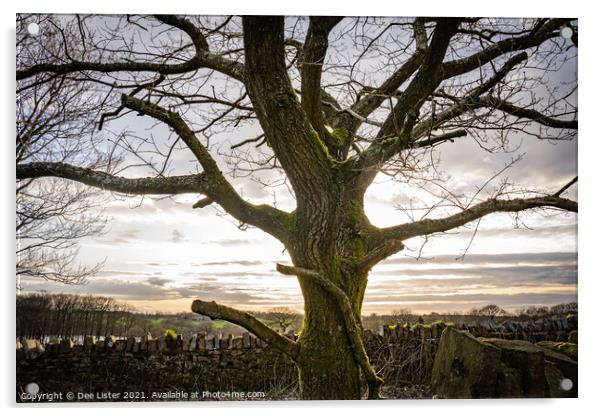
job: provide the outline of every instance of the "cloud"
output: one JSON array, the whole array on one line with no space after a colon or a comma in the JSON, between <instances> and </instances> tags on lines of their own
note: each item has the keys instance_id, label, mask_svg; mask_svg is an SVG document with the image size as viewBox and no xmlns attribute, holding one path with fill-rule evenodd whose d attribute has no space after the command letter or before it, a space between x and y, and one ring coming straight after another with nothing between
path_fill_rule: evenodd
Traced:
<instances>
[{"instance_id":1,"label":"cloud","mask_svg":"<svg viewBox=\"0 0 602 416\"><path fill-rule=\"evenodd\" d=\"M456 260L456 256L444 255L416 260L408 257L392 258L379 265L371 274L364 302L364 310L387 311L401 306L408 307L418 312L441 311L464 311L474 306L481 306L488 303L494 303L511 310L529 305L551 305L576 300L578 273L576 252L539 253L491 254L469 254L462 260Z\"/></svg>"},{"instance_id":2,"label":"cloud","mask_svg":"<svg viewBox=\"0 0 602 416\"><path fill-rule=\"evenodd\" d=\"M110 233L104 238L97 239L97 242L103 244L126 244L133 243L139 241L141 230L137 229L129 229L114 233Z\"/></svg>"},{"instance_id":3,"label":"cloud","mask_svg":"<svg viewBox=\"0 0 602 416\"><path fill-rule=\"evenodd\" d=\"M90 294L113 297L116 299L125 301L130 300L158 300L167 299L174 296L178 292L161 287L143 282L114 279L92 279L85 285L63 285L51 282L29 282L23 285L25 291L30 292L46 290L47 291L67 293Z\"/></svg>"},{"instance_id":4,"label":"cloud","mask_svg":"<svg viewBox=\"0 0 602 416\"><path fill-rule=\"evenodd\" d=\"M261 277L278 276L278 274L274 272L257 272L241 270L240 271L218 272L210 272L211 275L227 277Z\"/></svg>"},{"instance_id":5,"label":"cloud","mask_svg":"<svg viewBox=\"0 0 602 416\"><path fill-rule=\"evenodd\" d=\"M494 267L473 267L451 268L431 268L409 269L398 269L374 272L373 276L448 276L452 275L455 279L467 276L476 276L497 279L501 282L517 277L524 280L544 280L549 277L570 275L576 278L577 270L577 265L556 265L554 266L516 266Z\"/></svg>"},{"instance_id":6,"label":"cloud","mask_svg":"<svg viewBox=\"0 0 602 416\"><path fill-rule=\"evenodd\" d=\"M482 150L477 142L468 138L441 145L435 154L441 157L440 170L451 176L451 184L456 185L450 188L454 193L473 192L514 157L524 153L524 158L504 173L503 178L507 178L509 182L532 189L548 188L557 190L577 174L577 140L552 142L538 139L521 133L509 136L509 148L515 148L513 152L504 152L490 153ZM490 188L497 185L499 181L495 180L490 184Z\"/></svg>"},{"instance_id":7,"label":"cloud","mask_svg":"<svg viewBox=\"0 0 602 416\"><path fill-rule=\"evenodd\" d=\"M160 287L164 287L166 284L175 281L172 279L163 278L155 277L151 277L146 279L146 282L151 285Z\"/></svg>"},{"instance_id":8,"label":"cloud","mask_svg":"<svg viewBox=\"0 0 602 416\"><path fill-rule=\"evenodd\" d=\"M167 286L168 282L174 284L175 279L149 277L142 281L98 278L90 280L88 284L82 285L63 285L56 283L27 278L22 279L23 292L49 291L76 294L91 294L112 297L121 301L157 301L196 298L215 301L238 307L246 305L262 305L269 307L287 302L293 303L298 302L299 296L289 296L286 290L258 286L255 282L243 287L237 282L221 283L207 279L178 286Z\"/></svg>"},{"instance_id":9,"label":"cloud","mask_svg":"<svg viewBox=\"0 0 602 416\"><path fill-rule=\"evenodd\" d=\"M545 302L562 303L564 299L570 298L573 299L576 297L576 290L567 290L566 292L558 293L548 293L528 292L513 294L483 294L479 293L459 294L425 294L411 295L399 294L393 295L389 294L371 295L371 301L421 302L428 302L437 303L441 301L465 301L487 303L506 304L510 300L516 303L521 303L525 305L547 303Z\"/></svg>"},{"instance_id":10,"label":"cloud","mask_svg":"<svg viewBox=\"0 0 602 416\"><path fill-rule=\"evenodd\" d=\"M184 196L167 198L154 199L151 197L139 197L132 196L111 202L105 209L105 213L115 219L123 219L130 220L140 216L156 214L162 214L168 212L174 215L193 212L192 206L194 202ZM195 210L195 214L202 214L202 210Z\"/></svg>"},{"instance_id":11,"label":"cloud","mask_svg":"<svg viewBox=\"0 0 602 416\"><path fill-rule=\"evenodd\" d=\"M214 244L227 247L232 246L236 246L254 244L255 242L254 240L244 239L225 239L221 240L213 240L206 242L209 244Z\"/></svg>"},{"instance_id":12,"label":"cloud","mask_svg":"<svg viewBox=\"0 0 602 416\"><path fill-rule=\"evenodd\" d=\"M437 295L479 290L484 293L495 289L500 290L528 291L538 290L542 292L551 287L561 290L575 290L578 278L577 258L576 253L522 253L515 254L485 255L481 254L467 256L464 261L458 261L452 256L438 256L432 259L421 259L417 261L409 258L392 259L377 267L370 275L369 293L420 293Z\"/></svg>"},{"instance_id":13,"label":"cloud","mask_svg":"<svg viewBox=\"0 0 602 416\"><path fill-rule=\"evenodd\" d=\"M547 226L541 227L536 225L534 229L521 228L517 229L512 227L498 228L479 229L477 233L477 237L502 238L506 237L511 238L538 238L542 239L549 238L572 237L576 238L577 232L577 223L569 224ZM463 229L458 232L457 235L466 237L471 236L475 231Z\"/></svg>"},{"instance_id":14,"label":"cloud","mask_svg":"<svg viewBox=\"0 0 602 416\"><path fill-rule=\"evenodd\" d=\"M141 274L140 272L126 271L121 270L103 269L104 270L97 271L95 275L96 276L106 276L110 277L123 276L140 276Z\"/></svg>"},{"instance_id":15,"label":"cloud","mask_svg":"<svg viewBox=\"0 0 602 416\"><path fill-rule=\"evenodd\" d=\"M410 307L414 312L425 313L435 311L443 312L456 311L465 311L475 306L482 306L488 304L495 304L509 310L513 310L530 305L552 305L577 301L576 288L575 290L558 293L548 293L528 292L516 294L470 294L422 295L417 296L399 295L366 295L367 306L363 311L389 311L401 307Z\"/></svg>"},{"instance_id":16,"label":"cloud","mask_svg":"<svg viewBox=\"0 0 602 416\"><path fill-rule=\"evenodd\" d=\"M261 296L252 295L246 290L233 289L216 284L200 283L202 284L195 284L183 287L177 289L178 293L181 297L188 298L193 297L209 301L210 300L214 300L218 302L228 302L231 304L237 304L246 303L252 300L262 300Z\"/></svg>"},{"instance_id":17,"label":"cloud","mask_svg":"<svg viewBox=\"0 0 602 416\"><path fill-rule=\"evenodd\" d=\"M268 186L262 184L255 180L240 180L239 182L244 184L239 191L242 197L262 200L268 198L272 195L273 189Z\"/></svg>"},{"instance_id":18,"label":"cloud","mask_svg":"<svg viewBox=\"0 0 602 416\"><path fill-rule=\"evenodd\" d=\"M497 254L473 254L469 253L462 259L458 259L458 256L450 255L439 255L431 258L425 257L417 259L410 257L391 257L380 264L456 264L471 265L488 263L491 264L509 264L526 263L531 264L535 263L539 264L544 263L548 264L553 263L564 263L571 262L576 263L577 259L577 252L542 252L540 253L519 253Z\"/></svg>"},{"instance_id":19,"label":"cloud","mask_svg":"<svg viewBox=\"0 0 602 416\"><path fill-rule=\"evenodd\" d=\"M234 265L251 266L262 265L265 263L261 261L245 260L234 260L230 261L210 262L200 263L200 265L207 266L225 266Z\"/></svg>"}]
</instances>

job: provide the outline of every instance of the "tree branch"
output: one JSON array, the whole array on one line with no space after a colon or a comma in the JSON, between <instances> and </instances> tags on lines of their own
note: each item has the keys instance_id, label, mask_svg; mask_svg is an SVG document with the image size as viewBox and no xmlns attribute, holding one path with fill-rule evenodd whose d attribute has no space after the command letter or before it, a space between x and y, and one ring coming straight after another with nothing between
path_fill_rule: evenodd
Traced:
<instances>
[{"instance_id":1,"label":"tree branch","mask_svg":"<svg viewBox=\"0 0 602 416\"><path fill-rule=\"evenodd\" d=\"M424 60L428 48L425 28L424 25L424 18L418 17L414 23L414 35L416 42L416 52L388 78L377 88L375 88L361 98L348 110L337 117L336 122L332 124L334 128L345 128L352 133L356 132L363 122L366 122L368 116L378 108L384 101L388 97L395 93L400 86L418 69ZM350 133L347 137L353 137Z\"/></svg>"},{"instance_id":2,"label":"tree branch","mask_svg":"<svg viewBox=\"0 0 602 416\"><path fill-rule=\"evenodd\" d=\"M411 134L411 129L417 117L417 111L429 95L433 92L443 79L442 62L452 37L456 32L461 19L457 18L439 18L437 22L427 53L418 71L385 120L377 135L379 139L370 145L361 155L357 161L355 169L359 178L360 185L363 189L367 188L377 174L379 169L372 169L399 151L410 138ZM399 140L391 139L383 146L381 138L394 135L399 136Z\"/></svg>"},{"instance_id":3,"label":"tree branch","mask_svg":"<svg viewBox=\"0 0 602 416\"><path fill-rule=\"evenodd\" d=\"M482 107L487 107L501 111L518 118L523 118L530 119L538 123L546 126L555 128L576 129L578 128L578 120L562 120L547 116L535 110L519 107L507 101L488 95L474 100L473 108Z\"/></svg>"},{"instance_id":4,"label":"tree branch","mask_svg":"<svg viewBox=\"0 0 602 416\"><path fill-rule=\"evenodd\" d=\"M359 260L356 266L357 267L362 270L368 271L375 265L386 258L404 249L404 244L400 240L392 239L387 240L381 245L377 247L373 250L366 254L366 256Z\"/></svg>"},{"instance_id":5,"label":"tree branch","mask_svg":"<svg viewBox=\"0 0 602 416\"><path fill-rule=\"evenodd\" d=\"M282 17L274 16L263 17L257 16L244 16L243 20L246 70L248 91L257 116L270 145L288 176L298 199L302 199L315 190L316 185L325 190L330 184L330 157L319 137L313 128L297 99L288 76L284 58L284 22Z\"/></svg>"},{"instance_id":6,"label":"tree branch","mask_svg":"<svg viewBox=\"0 0 602 416\"><path fill-rule=\"evenodd\" d=\"M170 194L201 193L205 192L205 186L206 182L204 173L191 175L166 177L127 178L116 176L103 172L59 162L55 163L49 162L31 162L33 163L17 164L16 169L16 180L46 177L58 177L75 181L104 190L127 194L137 195L154 194L159 195Z\"/></svg>"},{"instance_id":7,"label":"tree branch","mask_svg":"<svg viewBox=\"0 0 602 416\"><path fill-rule=\"evenodd\" d=\"M476 109L480 106L478 99L480 95L489 91L507 75L514 67L528 58L527 53L523 52L512 57L492 76L466 94L464 98L457 100L457 104L435 116L418 124L412 131L412 142L421 136L435 129L445 122L460 115L469 110ZM429 145L430 139L420 145L414 142L413 147L424 147ZM431 144L435 144L441 141L435 141ZM390 152L384 157L390 157Z\"/></svg>"},{"instance_id":8,"label":"tree branch","mask_svg":"<svg viewBox=\"0 0 602 416\"><path fill-rule=\"evenodd\" d=\"M299 351L299 346L295 341L279 334L248 313L226 306L217 303L213 301L209 302L198 300L194 300L191 307L192 312L208 316L214 319L221 319L242 326L273 347L286 354L294 360L297 356Z\"/></svg>"},{"instance_id":9,"label":"tree branch","mask_svg":"<svg viewBox=\"0 0 602 416\"><path fill-rule=\"evenodd\" d=\"M223 177L218 167L216 162L199 140L196 135L178 113L166 109L150 102L136 98L130 95L123 94L121 98L122 104L125 107L156 119L163 122L168 125L178 134L200 163L207 174L216 177Z\"/></svg>"},{"instance_id":10,"label":"tree branch","mask_svg":"<svg viewBox=\"0 0 602 416\"><path fill-rule=\"evenodd\" d=\"M361 368L363 372L369 387L369 399L378 399L380 386L383 384L383 380L378 376L371 365L363 343L361 328L361 324L355 314L351 303L344 291L318 273L314 271L302 268L288 266L281 264L277 264L277 270L281 273L287 275L295 275L302 278L310 278L328 292L335 298L343 316L347 333L353 348L354 356L356 361Z\"/></svg>"},{"instance_id":11,"label":"tree branch","mask_svg":"<svg viewBox=\"0 0 602 416\"><path fill-rule=\"evenodd\" d=\"M405 121L406 115L420 107L424 101L435 89L443 79L442 62L450 42L451 38L456 32L461 19L457 18L440 18L437 22L430 45L423 62L414 78L399 98L397 103L387 118L378 134L379 137L395 134L400 132Z\"/></svg>"},{"instance_id":12,"label":"tree branch","mask_svg":"<svg viewBox=\"0 0 602 416\"><path fill-rule=\"evenodd\" d=\"M176 113L163 108L155 104L124 94L122 98L122 104L126 107L152 117L169 125L185 143L202 166L207 179L204 191L208 198L216 202L224 208L229 214L243 222L251 224L275 236L285 244L289 243L289 234L284 224L289 221L291 215L268 205L255 206L243 200L220 170L216 162L208 151L185 121Z\"/></svg>"},{"instance_id":13,"label":"tree branch","mask_svg":"<svg viewBox=\"0 0 602 416\"><path fill-rule=\"evenodd\" d=\"M558 197L574 184L578 181L578 176L577 176L574 178L561 188L560 190L552 195Z\"/></svg>"},{"instance_id":14,"label":"tree branch","mask_svg":"<svg viewBox=\"0 0 602 416\"><path fill-rule=\"evenodd\" d=\"M196 202L192 207L192 208L197 209L203 208L207 206L212 204L214 201L210 198L205 197Z\"/></svg>"},{"instance_id":15,"label":"tree branch","mask_svg":"<svg viewBox=\"0 0 602 416\"><path fill-rule=\"evenodd\" d=\"M215 70L243 82L244 78L244 67L241 63L229 60L221 56L210 53L204 35L190 22L184 18L168 15L155 16L160 21L182 30L190 36L195 47L195 56L185 62L177 64L168 64L149 62L89 62L73 60L67 63L56 64L48 63L37 64L29 68L19 69L15 72L17 81L26 79L42 73L65 74L74 72L89 71L108 73L124 71L139 72L154 72L165 75L172 74L179 74L196 70L203 68L207 68Z\"/></svg>"},{"instance_id":16,"label":"tree branch","mask_svg":"<svg viewBox=\"0 0 602 416\"><path fill-rule=\"evenodd\" d=\"M489 214L497 212L518 212L531 209L543 207L550 207L577 213L578 211L578 206L577 202L554 195L539 197L512 199L508 200L492 199L479 203L458 213L445 218L437 219L425 219L418 221L381 229L385 238L395 238L401 240L405 240L413 237L448 231L466 224Z\"/></svg>"},{"instance_id":17,"label":"tree branch","mask_svg":"<svg viewBox=\"0 0 602 416\"><path fill-rule=\"evenodd\" d=\"M209 45L204 35L199 28L187 19L173 15L155 15L155 17L162 22L177 28L185 32L192 39L196 52L196 57L202 67L215 70L231 77L243 83L245 77L244 64L236 61L229 60L220 55L210 53Z\"/></svg>"},{"instance_id":18,"label":"tree branch","mask_svg":"<svg viewBox=\"0 0 602 416\"><path fill-rule=\"evenodd\" d=\"M467 57L456 60L445 62L443 68L445 78L449 78L469 72L484 65L498 57L509 52L522 50L537 46L549 39L560 35L556 30L565 24L571 21L571 19L552 19L540 26L537 25L532 32L522 36L516 37L509 37L489 46L481 51Z\"/></svg>"},{"instance_id":19,"label":"tree branch","mask_svg":"<svg viewBox=\"0 0 602 416\"><path fill-rule=\"evenodd\" d=\"M300 66L301 82L301 105L314 129L315 129L319 136L330 148L333 144L327 135L324 117L322 110L322 91L321 86L322 68L328 45L328 35L335 25L339 23L342 17L311 17L305 42L302 51ZM331 150L332 155L335 150Z\"/></svg>"},{"instance_id":20,"label":"tree branch","mask_svg":"<svg viewBox=\"0 0 602 416\"><path fill-rule=\"evenodd\" d=\"M57 177L72 180L105 190L120 193L136 195L163 195L191 193L200 193L208 195L225 209L228 213L241 222L255 226L277 238L286 245L290 243L291 236L286 226L291 222L292 215L268 205L253 205L242 199L231 187L227 182L228 189L213 182L214 177L210 177L205 173L181 176L161 177L129 178L116 176L103 172L64 163L41 162L25 163L16 166L16 180L46 177Z\"/></svg>"},{"instance_id":21,"label":"tree branch","mask_svg":"<svg viewBox=\"0 0 602 416\"><path fill-rule=\"evenodd\" d=\"M506 76L514 67L528 58L527 54L523 52L512 57L506 61L498 71L488 79L467 93L465 97L455 99L456 103L438 114L417 124L406 137L398 137L394 135L382 137L371 145L364 153L361 161L362 169L368 169L371 163L383 162L389 159L404 149L413 148L429 147L447 141L451 141L455 138L467 135L467 130L461 129L426 139L421 141L417 141L420 137L436 129L444 123L463 114L468 111L486 107L505 112L518 118L527 118L543 125L556 128L565 128L572 129L577 128L577 120L561 120L550 117L532 109L525 109L508 102L489 95L481 96L492 88ZM371 175L366 175L366 182L375 174L376 170L372 169Z\"/></svg>"},{"instance_id":22,"label":"tree branch","mask_svg":"<svg viewBox=\"0 0 602 416\"><path fill-rule=\"evenodd\" d=\"M426 74L435 74L431 80L418 82L419 75L428 64L424 62L419 71L399 100L378 134L379 139L364 152L358 165L358 170L366 172L362 181L366 187L376 174L377 169L369 169L377 164L387 160L404 148L404 140L387 140L384 144L381 139L398 133L410 108L407 97L412 96L412 84L416 83L414 89L419 93L421 89L431 94L435 87L427 89L428 84L437 86L442 80L459 75L480 67L500 56L509 52L521 50L537 46L546 40L558 36L557 29L571 20L569 19L552 19L535 27L530 34L518 37L511 37L500 41L466 58L440 63L439 72L435 70L425 71ZM547 126L562 128L576 128L578 122L558 120L544 115L534 110L522 109L502 100L491 98L480 98L479 95L490 89L500 80L517 64L528 57L523 53L510 58L496 75L475 89L457 105L440 115L438 124L432 120L428 120L417 126L407 140L409 146L412 140L418 137L426 131L432 130L436 125L455 117L470 109L474 109L485 106L490 106L506 112L520 118L528 118ZM433 48L434 38L428 51L430 55Z\"/></svg>"},{"instance_id":23,"label":"tree branch","mask_svg":"<svg viewBox=\"0 0 602 416\"><path fill-rule=\"evenodd\" d=\"M415 142L411 143L411 147L414 148L431 147L443 142L449 141L453 142L455 138L464 137L468 135L467 131L463 129L459 129L450 132L439 135L433 136L428 139Z\"/></svg>"}]
</instances>

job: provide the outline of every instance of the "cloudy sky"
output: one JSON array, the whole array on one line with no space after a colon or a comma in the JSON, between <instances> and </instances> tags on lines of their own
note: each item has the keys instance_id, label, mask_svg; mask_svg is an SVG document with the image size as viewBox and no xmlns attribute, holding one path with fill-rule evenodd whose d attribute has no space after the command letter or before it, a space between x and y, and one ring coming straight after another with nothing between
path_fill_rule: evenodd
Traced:
<instances>
[{"instance_id":1,"label":"cloudy sky","mask_svg":"<svg viewBox=\"0 0 602 416\"><path fill-rule=\"evenodd\" d=\"M289 261L281 243L257 229L240 230L236 221L212 206L199 210L190 208L198 198L192 194L169 199L133 198L111 199L104 213L110 218L108 233L82 241L78 260L89 265L105 260L104 268L84 286L67 286L28 280L23 281L24 291L45 290L100 294L115 297L145 311L187 311L193 298L213 300L245 309L254 310L282 306L302 310L302 297L295 278L282 276L275 271L275 263ZM404 306L420 312L439 311L460 311L492 302L512 310L527 305L549 305L577 300L577 232L576 215L567 213L537 213L521 215L521 227L517 228L513 216L504 213L491 215L482 220L471 245L474 225L429 240L419 260L414 259L423 240L416 238L407 242L409 250L399 253L376 266L370 274L363 313L387 312ZM576 147L575 143L549 144L542 141L522 145L527 154L510 173L510 178L545 189L558 189L575 175ZM494 174L512 155L495 156L479 151L477 144L467 141L440 149L449 167L448 172L460 182L475 183L482 180L482 169ZM368 217L376 226L388 226L407 221L407 217L398 209L412 189L381 176L370 189L366 199ZM293 202L284 189L265 189L253 182L237 180L245 196L254 202L271 202L276 192L279 208L291 209ZM577 193L573 190L568 195L575 198ZM469 245L467 255L461 257Z\"/></svg>"},{"instance_id":2,"label":"cloudy sky","mask_svg":"<svg viewBox=\"0 0 602 416\"><path fill-rule=\"evenodd\" d=\"M240 230L236 221L213 206L200 210L190 208L199 196L187 195L171 198L110 197L104 212L110 220L105 235L82 239L78 261L88 266L104 260L104 268L84 286L67 286L27 279L22 280L23 292L44 290L105 295L124 301L143 311L188 311L193 298L213 300L239 308L253 310L282 306L303 310L302 297L295 277L283 277L275 271L275 263L290 261L280 242L257 229ZM371 273L364 303L364 314L386 312L405 306L419 312L461 311L491 303L510 309L533 305L549 305L577 300L577 219L575 213L537 213L522 214L519 221L509 214L494 214L483 219L473 240L474 225L429 240L422 251L420 260L415 259L423 241L417 238L407 242L408 249L377 265ZM474 190L520 154L525 156L491 184L506 178L516 185L553 193L577 175L577 141L553 143L515 134L510 140L518 147L514 152L494 154L486 152L470 137L437 147L436 154L441 160L440 170L448 179L445 186L455 190ZM368 192L365 202L368 217L376 226L389 226L405 222L409 219L401 209L416 201L429 201L423 192L409 185L395 182L386 176L379 176ZM237 178L232 181L246 199L254 203L276 203L279 209L294 210L294 201L285 186L265 188L250 178ZM212 138L212 152L222 167L228 171L221 150L252 134L256 127L248 126L237 132L226 132ZM130 116L111 123L114 131L125 129L145 135L150 127L154 135L166 134L165 130L140 117ZM190 154L182 151L174 156L174 174L190 172ZM550 75L558 81L576 72L576 61L571 61L560 74ZM564 196L577 198L576 186ZM132 177L145 172L129 170Z\"/></svg>"}]
</instances>

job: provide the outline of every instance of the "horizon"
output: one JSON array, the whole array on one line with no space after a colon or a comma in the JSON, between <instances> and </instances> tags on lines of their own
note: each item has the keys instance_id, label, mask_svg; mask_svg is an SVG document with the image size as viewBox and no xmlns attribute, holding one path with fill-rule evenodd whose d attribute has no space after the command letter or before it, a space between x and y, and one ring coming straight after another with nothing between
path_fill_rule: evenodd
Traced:
<instances>
[{"instance_id":1,"label":"horizon","mask_svg":"<svg viewBox=\"0 0 602 416\"><path fill-rule=\"evenodd\" d=\"M454 262L455 267L449 267L449 260L453 261L458 256L444 255L427 260L423 259L418 261L407 257L393 257L384 262L373 274L381 277L381 282L368 287L362 315L367 316L373 313L384 315L392 313L395 309L408 308L414 313L421 315L432 313L465 313L474 307L478 307L493 303L512 313L527 306L548 307L558 304L577 301L577 252L550 252L544 253L471 254L467 254L463 261ZM456 301L457 306L461 304L466 306L453 308L448 307L452 297L470 296L467 294L431 295L430 299L413 302L410 295L404 301L386 300L375 308L370 305L379 305L378 298L382 295L382 288L388 289L387 278L395 287L395 281L403 288L403 281L408 282L407 287L416 286L420 289L431 281L449 281L453 284L458 281L468 283L473 281L498 279L500 274L506 274L506 280L502 279L502 286L512 280L508 274L523 272L515 281L516 286L508 286L501 290L491 290L472 297L463 303ZM134 308L138 313L155 313L162 314L191 313L190 306L195 297L184 297L174 300L165 299L144 300L128 298L127 294L120 293L119 288L124 289L127 285L118 285L116 291L105 293L96 289L93 277L87 285L62 285L57 283L45 282L37 287L33 284L28 285L29 290L22 290L23 294L45 291L50 293L87 294L111 297ZM237 306L248 311L260 311L265 312L274 307L287 307L302 314L302 307L283 303L259 305L247 304L251 307ZM396 263L408 266L403 273L394 268ZM538 287L533 284L542 280L546 283ZM513 298L517 300L510 304L503 299ZM424 290L420 290L418 294L413 297L424 296ZM518 261L515 265L510 264L511 259ZM277 276L274 271L275 279L288 279ZM488 278L478 275L488 273ZM49 285L57 290L48 290ZM431 265L425 268L420 264ZM90 285L92 290L85 290ZM403 276L395 275L397 271ZM520 304L515 303L522 300Z\"/></svg>"},{"instance_id":2,"label":"horizon","mask_svg":"<svg viewBox=\"0 0 602 416\"><path fill-rule=\"evenodd\" d=\"M403 308L398 308L387 311L380 312L362 313L362 318L368 318L374 316L393 316L401 313L405 315L418 316L472 316L476 314L471 310L459 310L436 312L437 311L423 312L418 312L405 307ZM197 315L195 312L183 310L179 311L140 310L127 302L117 301L113 298L107 297L116 301L118 305L124 306L128 308L126 311L110 311L113 313L127 313L145 315L156 315L175 316L183 314ZM549 305L537 304L526 305L512 310L502 308L501 313L497 316L519 316L525 309L533 307L537 308L544 307L549 309L554 306L565 305L572 302L562 303ZM36 291L38 292L17 293L17 297L40 294L59 295L86 296L91 294L72 293L64 292L52 292ZM246 310L244 312L266 314L273 313L275 308ZM303 316L304 312L302 309L287 308L284 310ZM490 305L483 304L475 307L477 310ZM91 295L100 297L102 295ZM579 304L576 300L574 303Z\"/></svg>"}]
</instances>

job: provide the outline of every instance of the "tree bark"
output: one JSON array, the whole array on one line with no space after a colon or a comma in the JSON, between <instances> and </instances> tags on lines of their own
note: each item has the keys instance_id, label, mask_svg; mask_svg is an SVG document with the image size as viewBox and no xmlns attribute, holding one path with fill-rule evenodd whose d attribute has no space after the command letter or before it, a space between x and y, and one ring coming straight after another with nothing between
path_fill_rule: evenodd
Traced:
<instances>
[{"instance_id":1,"label":"tree bark","mask_svg":"<svg viewBox=\"0 0 602 416\"><path fill-rule=\"evenodd\" d=\"M309 399L316 400L360 399L362 394L361 372L358 364L355 360L350 343L345 333L343 320L339 313L332 313L337 308L327 294L312 291L311 305L306 305L306 313L310 313L313 317L306 320L299 340L300 352L297 362L299 373L300 398L305 400ZM316 315L320 315L318 322ZM303 292L307 293L307 289Z\"/></svg>"},{"instance_id":2,"label":"tree bark","mask_svg":"<svg viewBox=\"0 0 602 416\"><path fill-rule=\"evenodd\" d=\"M305 315L302 331L298 340L299 352L296 362L299 369L300 395L302 399L360 399L363 393L364 379L371 382L371 396L376 396L381 382L371 368L363 347L363 331L361 325L361 307L366 286L369 267L365 267L365 258L378 246L379 236L364 214L362 201L353 197L353 192L344 186L335 186L343 181L336 179L341 175L334 175L331 187L298 205L294 230L294 242L289 249L294 266L288 273L285 266L278 266L281 272L297 275L304 299ZM401 250L403 244L396 247Z\"/></svg>"},{"instance_id":3,"label":"tree bark","mask_svg":"<svg viewBox=\"0 0 602 416\"><path fill-rule=\"evenodd\" d=\"M360 399L362 395L361 364L358 360L347 327L349 321L359 322L361 299L367 276L353 276L334 271L340 268L337 257L333 258L328 265L332 270L329 281L348 281L347 290L335 285L345 292L351 303L356 305L355 311L342 309L339 301L325 288L317 282L301 277L299 279L305 303L305 317L302 330L298 340L299 354L296 361L299 371L300 395L301 399ZM354 296L349 296L350 291Z\"/></svg>"}]
</instances>

